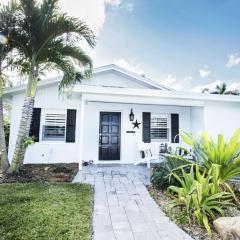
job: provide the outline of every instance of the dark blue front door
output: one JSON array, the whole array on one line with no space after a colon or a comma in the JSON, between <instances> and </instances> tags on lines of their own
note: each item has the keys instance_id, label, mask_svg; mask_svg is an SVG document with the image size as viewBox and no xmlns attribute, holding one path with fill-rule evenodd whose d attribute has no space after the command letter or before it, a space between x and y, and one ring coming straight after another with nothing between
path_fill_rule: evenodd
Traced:
<instances>
[{"instance_id":1,"label":"dark blue front door","mask_svg":"<svg viewBox=\"0 0 240 240\"><path fill-rule=\"evenodd\" d=\"M120 160L120 155L121 133L121 113L117 112L100 112L100 116L99 145L99 160Z\"/></svg>"}]
</instances>

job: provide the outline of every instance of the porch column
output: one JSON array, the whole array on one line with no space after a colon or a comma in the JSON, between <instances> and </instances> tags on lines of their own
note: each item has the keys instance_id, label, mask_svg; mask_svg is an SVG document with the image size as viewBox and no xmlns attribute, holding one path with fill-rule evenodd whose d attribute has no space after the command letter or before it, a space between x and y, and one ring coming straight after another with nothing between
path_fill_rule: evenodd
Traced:
<instances>
[{"instance_id":1,"label":"porch column","mask_svg":"<svg viewBox=\"0 0 240 240\"><path fill-rule=\"evenodd\" d=\"M83 169L82 168L83 154L83 137L84 123L85 107L85 100L83 96L82 95L81 103L80 120L80 131L79 136L80 134L79 139L79 170Z\"/></svg>"}]
</instances>

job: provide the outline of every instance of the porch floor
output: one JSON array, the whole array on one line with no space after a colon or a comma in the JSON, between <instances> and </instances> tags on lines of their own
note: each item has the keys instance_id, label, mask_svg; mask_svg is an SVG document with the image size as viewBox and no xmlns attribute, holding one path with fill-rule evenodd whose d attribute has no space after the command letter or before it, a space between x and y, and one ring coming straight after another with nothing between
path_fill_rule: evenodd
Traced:
<instances>
[{"instance_id":1,"label":"porch floor","mask_svg":"<svg viewBox=\"0 0 240 240\"><path fill-rule=\"evenodd\" d=\"M89 183L95 186L94 205L93 222L94 240L158 240L162 239L165 240L176 239L174 240L193 239L188 235L169 219L159 208L148 192L145 186L150 183L149 179L150 173L146 166L122 165L103 166L89 165L91 166L84 167L76 176L73 182Z\"/></svg>"}]
</instances>

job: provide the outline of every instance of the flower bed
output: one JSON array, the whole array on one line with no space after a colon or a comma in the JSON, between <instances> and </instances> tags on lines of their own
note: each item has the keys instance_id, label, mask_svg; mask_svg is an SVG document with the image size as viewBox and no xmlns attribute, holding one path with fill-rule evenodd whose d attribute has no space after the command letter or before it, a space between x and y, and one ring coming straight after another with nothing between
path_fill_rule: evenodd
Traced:
<instances>
[{"instance_id":1,"label":"flower bed","mask_svg":"<svg viewBox=\"0 0 240 240\"><path fill-rule=\"evenodd\" d=\"M220 223L218 222L214 223L215 220L223 216L231 217L236 216L240 216L239 205L240 207L239 190L238 186L232 184L231 180L240 176L240 129L238 129L232 137L226 142L223 136L219 135L216 141L205 133L202 133L199 139L195 139L192 135L185 132L180 135L183 141L191 147L192 151L187 152L192 155L192 162L177 154L173 154L166 156L166 160L153 169L151 180L153 187L148 188L150 193L164 211L182 228L196 239L219 239L218 233L223 238L230 235L237 235L237 239L240 239L239 231L235 232L236 227L228 227L224 229L217 227L218 235L216 232L213 225ZM223 219L225 221L232 221L232 218Z\"/></svg>"}]
</instances>

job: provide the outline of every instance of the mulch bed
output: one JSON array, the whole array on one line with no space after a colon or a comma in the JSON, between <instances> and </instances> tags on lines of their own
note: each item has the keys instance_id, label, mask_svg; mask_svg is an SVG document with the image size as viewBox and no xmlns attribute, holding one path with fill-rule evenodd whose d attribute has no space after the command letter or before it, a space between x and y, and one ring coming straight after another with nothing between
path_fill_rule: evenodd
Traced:
<instances>
[{"instance_id":1,"label":"mulch bed","mask_svg":"<svg viewBox=\"0 0 240 240\"><path fill-rule=\"evenodd\" d=\"M24 165L22 169L18 175L14 175L6 176L0 175L0 183L5 183L26 182L40 182L38 181L47 182L71 182L78 171L78 164L76 163L71 163L67 164L28 164Z\"/></svg>"},{"instance_id":2,"label":"mulch bed","mask_svg":"<svg viewBox=\"0 0 240 240\"><path fill-rule=\"evenodd\" d=\"M206 231L204 227L200 227L192 218L190 223L187 221L189 221L187 217L180 208L174 208L174 210L172 216L172 220L181 228L190 235L193 239L200 240L218 240L222 238L214 231L214 227L212 225L212 236L209 236ZM152 186L148 186L148 190L150 194L162 210L168 215L168 205L171 200L172 200L170 196L169 196L165 193L153 188ZM240 216L240 210L235 207L229 207L225 213L225 216Z\"/></svg>"}]
</instances>

